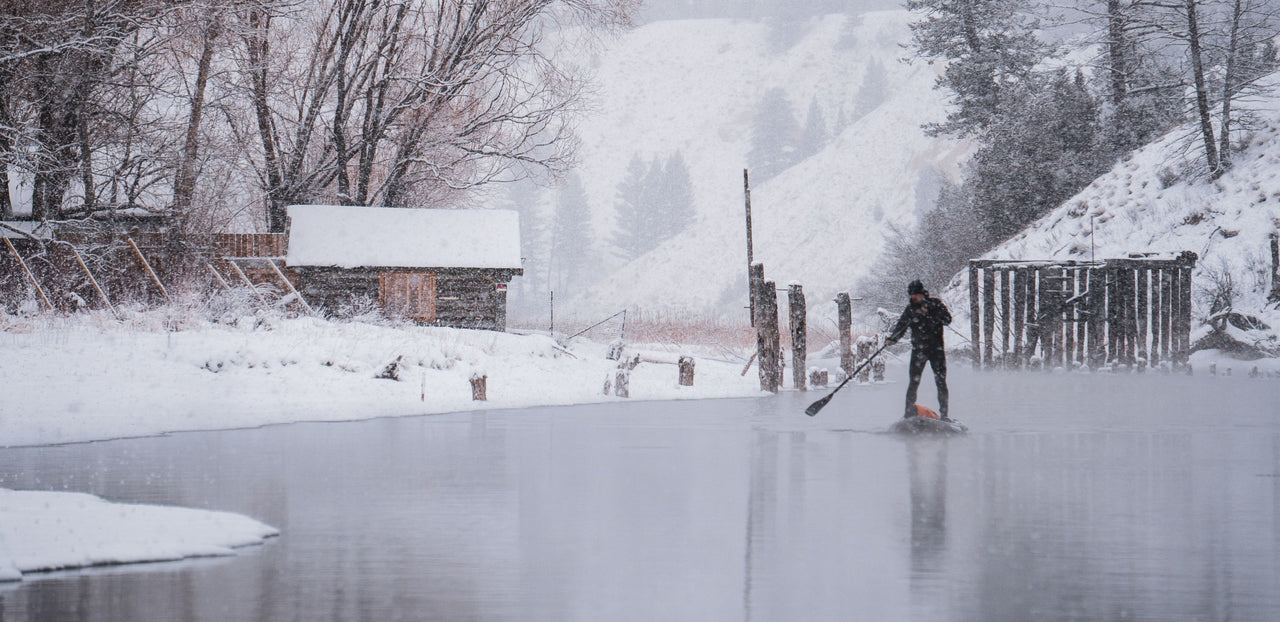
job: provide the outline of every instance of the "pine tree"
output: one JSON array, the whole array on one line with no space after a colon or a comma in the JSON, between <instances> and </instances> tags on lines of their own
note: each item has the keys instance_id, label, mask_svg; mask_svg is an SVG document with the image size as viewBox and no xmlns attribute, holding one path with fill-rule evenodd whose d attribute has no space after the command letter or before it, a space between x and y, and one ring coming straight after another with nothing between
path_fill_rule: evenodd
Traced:
<instances>
[{"instance_id":1,"label":"pine tree","mask_svg":"<svg viewBox=\"0 0 1280 622\"><path fill-rule=\"evenodd\" d=\"M627 261L633 260L648 251L652 219L651 204L646 184L646 179L649 168L637 154L633 154L625 176L618 188L614 204L616 227L610 240L620 258Z\"/></svg>"},{"instance_id":2,"label":"pine tree","mask_svg":"<svg viewBox=\"0 0 1280 622\"><path fill-rule=\"evenodd\" d=\"M867 65L862 82L855 96L853 107L853 120L860 119L880 106L886 100L889 89L887 73L882 63L877 59L873 58Z\"/></svg>"},{"instance_id":3,"label":"pine tree","mask_svg":"<svg viewBox=\"0 0 1280 622\"><path fill-rule=\"evenodd\" d=\"M799 141L799 159L806 158L819 152L826 144L828 137L826 121L815 96L811 101L806 118L805 126Z\"/></svg>"},{"instance_id":4,"label":"pine tree","mask_svg":"<svg viewBox=\"0 0 1280 622\"><path fill-rule=\"evenodd\" d=\"M757 107L753 128L752 145L748 156L752 177L761 181L771 178L789 167L796 162L799 127L785 93L782 88L772 88L764 93Z\"/></svg>"},{"instance_id":5,"label":"pine tree","mask_svg":"<svg viewBox=\"0 0 1280 622\"><path fill-rule=\"evenodd\" d=\"M953 110L944 122L926 126L931 133L964 136L981 133L1000 119L1011 90L1029 79L1033 69L1047 55L1047 47L1036 35L1038 24L1027 11L1027 0L907 0L906 7L921 14L921 18L911 24L914 48L919 56L946 60L945 70L937 81L937 87L951 91Z\"/></svg>"},{"instance_id":6,"label":"pine tree","mask_svg":"<svg viewBox=\"0 0 1280 622\"><path fill-rule=\"evenodd\" d=\"M691 226L696 218L693 189L688 167L681 152L677 151L667 161L663 169L663 191L665 195L663 203L665 210L660 220L662 225L661 238L665 240L679 234Z\"/></svg>"}]
</instances>

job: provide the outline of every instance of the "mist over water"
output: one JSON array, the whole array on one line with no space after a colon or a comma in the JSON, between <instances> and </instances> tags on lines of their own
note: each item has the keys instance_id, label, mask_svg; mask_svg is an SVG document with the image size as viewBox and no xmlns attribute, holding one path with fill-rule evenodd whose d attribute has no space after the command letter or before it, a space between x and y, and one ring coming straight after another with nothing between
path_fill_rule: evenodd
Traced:
<instances>
[{"instance_id":1,"label":"mist over water","mask_svg":"<svg viewBox=\"0 0 1280 622\"><path fill-rule=\"evenodd\" d=\"M606 404L329 424L307 424L51 447L0 450L0 486L14 489L77 490L119 500L240 511L280 528L283 536L235 558L39 575L0 588L0 620L274 620L278 619L479 620L1080 620L1274 619L1280 609L1280 438L1273 406L1276 381L1236 377L981 374L956 366L952 373L953 413L972 428L965 438L903 438L883 433L901 409L902 383L848 388L814 419L801 414L817 391L741 400ZM899 381L906 371L891 364L888 377ZM934 399L926 381L921 403Z\"/></svg>"}]
</instances>

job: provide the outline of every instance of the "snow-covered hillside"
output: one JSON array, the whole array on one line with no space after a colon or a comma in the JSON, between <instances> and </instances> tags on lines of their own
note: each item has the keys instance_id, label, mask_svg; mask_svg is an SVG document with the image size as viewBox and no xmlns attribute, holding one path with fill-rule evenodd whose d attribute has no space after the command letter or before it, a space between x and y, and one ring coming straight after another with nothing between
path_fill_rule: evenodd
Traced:
<instances>
[{"instance_id":1,"label":"snow-covered hillside","mask_svg":"<svg viewBox=\"0 0 1280 622\"><path fill-rule=\"evenodd\" d=\"M772 87L784 88L801 124L811 101L817 101L830 126L844 114L849 123L820 152L770 180L752 184L756 259L765 263L768 277L782 285L793 280L803 283L812 299L828 299L871 269L890 224L910 225L918 205L932 201L936 175L954 176L967 145L922 135L920 123L943 118L943 94L934 90L935 67L899 62L909 36L907 11L817 18L792 46L782 48L766 23L732 20L695 20L652 23L625 35L600 57L594 112L578 127L582 144L580 171L592 206L594 231L604 241L612 230L615 193L632 155L662 159L679 150L689 164L699 219L691 229L613 273L574 301L578 309L613 310L627 306L706 313L738 312L746 302L746 271L742 176L750 147L753 119L760 97ZM857 93L872 62L884 69L887 87L881 104L855 120Z\"/></svg>"},{"instance_id":2,"label":"snow-covered hillside","mask_svg":"<svg viewBox=\"0 0 1280 622\"><path fill-rule=\"evenodd\" d=\"M1237 105L1256 114L1252 129L1239 133L1233 168L1217 180L1209 181L1202 172L1203 151L1189 126L1174 131L1162 139L1130 155L1086 189L986 256L1001 259L1089 259L1092 251L1098 258L1123 257L1130 253L1194 251L1200 257L1193 279L1195 317L1202 318L1208 311L1203 293L1219 275L1230 275L1239 296L1235 308L1252 314L1262 310L1269 287L1269 238L1280 225L1280 75L1273 75L1262 84L1263 93ZM967 273L959 274L948 289L953 300L967 300Z\"/></svg>"}]
</instances>

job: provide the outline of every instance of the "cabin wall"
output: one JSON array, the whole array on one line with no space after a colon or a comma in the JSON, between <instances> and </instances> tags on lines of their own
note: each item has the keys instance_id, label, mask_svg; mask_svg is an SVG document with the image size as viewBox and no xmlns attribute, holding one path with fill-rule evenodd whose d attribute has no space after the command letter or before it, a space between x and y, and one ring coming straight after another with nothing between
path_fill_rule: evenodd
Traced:
<instances>
[{"instance_id":1,"label":"cabin wall","mask_svg":"<svg viewBox=\"0 0 1280 622\"><path fill-rule=\"evenodd\" d=\"M401 272L432 272L436 274L435 322L421 322L433 325L502 331L506 330L506 290L498 287L509 282L514 275L512 271L479 270L469 271L446 270L399 271ZM358 269L310 268L296 268L299 274L297 286L304 297L315 309L323 308L325 313L333 313L356 297L366 296L375 301L380 300L380 275L395 271L372 269Z\"/></svg>"}]
</instances>

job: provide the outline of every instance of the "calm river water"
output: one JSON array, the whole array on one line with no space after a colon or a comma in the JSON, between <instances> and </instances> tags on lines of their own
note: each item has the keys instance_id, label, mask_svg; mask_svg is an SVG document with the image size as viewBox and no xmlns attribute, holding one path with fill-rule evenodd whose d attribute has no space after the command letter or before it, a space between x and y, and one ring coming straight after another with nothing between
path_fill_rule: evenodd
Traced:
<instances>
[{"instance_id":1,"label":"calm river water","mask_svg":"<svg viewBox=\"0 0 1280 622\"><path fill-rule=\"evenodd\" d=\"M281 537L232 558L35 575L0 587L0 621L479 620L546 621L781 620L1280 620L1280 382L1238 377L976 374L960 369L952 373L954 411L973 431L959 438L902 438L882 433L900 410L901 384L848 388L814 419L801 413L817 392L738 400L608 404L186 434L55 447L0 449L0 488L87 491L113 500L239 511L282 529Z\"/></svg>"}]
</instances>

